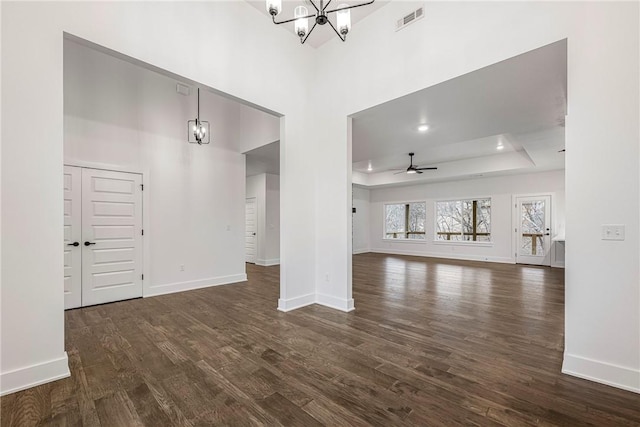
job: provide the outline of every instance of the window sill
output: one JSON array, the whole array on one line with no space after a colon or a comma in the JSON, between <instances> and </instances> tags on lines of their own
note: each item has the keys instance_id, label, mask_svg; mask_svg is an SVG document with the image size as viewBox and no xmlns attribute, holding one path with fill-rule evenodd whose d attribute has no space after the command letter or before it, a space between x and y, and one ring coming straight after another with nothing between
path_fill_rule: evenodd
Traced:
<instances>
[{"instance_id":1,"label":"window sill","mask_svg":"<svg viewBox=\"0 0 640 427\"><path fill-rule=\"evenodd\" d=\"M396 239L382 238L383 241L388 243L392 242L394 243L398 242L405 243L413 243L426 244L427 240L425 239Z\"/></svg>"},{"instance_id":2,"label":"window sill","mask_svg":"<svg viewBox=\"0 0 640 427\"><path fill-rule=\"evenodd\" d=\"M494 247L494 242L464 241L450 241L436 240L432 242L437 245L445 245L449 246L453 245L458 246L466 246L487 247Z\"/></svg>"}]
</instances>

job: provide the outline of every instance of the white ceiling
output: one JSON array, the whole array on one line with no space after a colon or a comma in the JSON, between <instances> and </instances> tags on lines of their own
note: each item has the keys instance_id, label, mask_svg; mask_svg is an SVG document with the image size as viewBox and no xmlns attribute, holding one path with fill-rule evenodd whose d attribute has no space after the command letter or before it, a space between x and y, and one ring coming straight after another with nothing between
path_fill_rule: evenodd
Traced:
<instances>
[{"instance_id":1,"label":"white ceiling","mask_svg":"<svg viewBox=\"0 0 640 427\"><path fill-rule=\"evenodd\" d=\"M557 152L564 147L564 119L566 114L567 68L566 41L560 41L366 110L353 115L353 160L354 180L366 185L381 185L416 180L453 180L480 174L526 173L564 168L564 155ZM406 168L409 164L408 152L415 152L414 163L420 166L438 166L438 171L426 171L421 175L395 175L387 169ZM429 131L422 133L416 129L421 122L429 125ZM373 170L368 172L369 163Z\"/></svg>"},{"instance_id":2,"label":"white ceiling","mask_svg":"<svg viewBox=\"0 0 640 427\"><path fill-rule=\"evenodd\" d=\"M279 160L280 156L280 143L278 141L265 145L250 151L246 152L246 176L251 176L266 173L279 175L280 168L280 164Z\"/></svg>"},{"instance_id":3,"label":"white ceiling","mask_svg":"<svg viewBox=\"0 0 640 427\"><path fill-rule=\"evenodd\" d=\"M328 41L338 37L328 24L323 26L318 25L314 30L305 43L315 48L319 47ZM356 23L380 8L392 0L376 0L373 4L352 9L351 11L352 31L356 28L355 23ZM281 21L293 18L293 13L296 6L305 5L311 14L315 11L309 0L283 0L282 12L277 17L277 21ZM245 0L251 5L263 13L266 19L272 20L266 9L266 0ZM327 10L335 9L335 6L342 4L354 5L364 3L368 0L332 0ZM277 25L289 31L295 39L300 39L294 32L294 22L285 24ZM329 18L335 26L335 14L329 14ZM314 0L318 8L321 0ZM310 18L309 23L309 29L314 24Z\"/></svg>"}]
</instances>

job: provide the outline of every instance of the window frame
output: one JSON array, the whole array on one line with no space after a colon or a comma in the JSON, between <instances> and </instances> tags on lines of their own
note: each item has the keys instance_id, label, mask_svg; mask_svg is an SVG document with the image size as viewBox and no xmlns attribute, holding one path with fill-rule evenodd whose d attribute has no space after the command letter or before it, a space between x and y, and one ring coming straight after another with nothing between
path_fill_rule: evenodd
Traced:
<instances>
[{"instance_id":1,"label":"window frame","mask_svg":"<svg viewBox=\"0 0 640 427\"><path fill-rule=\"evenodd\" d=\"M427 219L428 215L427 208L427 200L411 200L407 201L385 202L382 205L382 216L383 220L382 223L383 227L382 234L382 240L388 242L396 242L413 243L426 244L427 240ZM424 239L390 238L386 237L387 233L386 226L386 207L389 205L400 205L415 204L418 203L424 203L425 207L425 226Z\"/></svg>"},{"instance_id":2,"label":"window frame","mask_svg":"<svg viewBox=\"0 0 640 427\"><path fill-rule=\"evenodd\" d=\"M493 198L490 196L476 196L472 197L460 197L444 199L438 199L434 201L434 223L433 243L440 245L451 245L474 246L494 246L493 236L493 232L491 229L488 236L490 240L486 241L460 240L452 241L454 240L442 240L438 239L438 203L447 202L462 202L469 201L490 200L491 214L490 213L491 222L491 227L493 224ZM458 235L463 235L463 231ZM475 223L474 226L478 226Z\"/></svg>"}]
</instances>

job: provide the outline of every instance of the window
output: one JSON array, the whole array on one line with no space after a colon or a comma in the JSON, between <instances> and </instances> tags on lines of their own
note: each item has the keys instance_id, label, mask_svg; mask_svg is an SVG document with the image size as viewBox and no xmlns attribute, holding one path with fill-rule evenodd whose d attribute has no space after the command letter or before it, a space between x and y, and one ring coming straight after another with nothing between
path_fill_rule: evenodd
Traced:
<instances>
[{"instance_id":1,"label":"window","mask_svg":"<svg viewBox=\"0 0 640 427\"><path fill-rule=\"evenodd\" d=\"M474 241L487 242L491 241L490 231L491 227L491 198L484 199L458 200L436 202L436 240L445 241Z\"/></svg>"},{"instance_id":2,"label":"window","mask_svg":"<svg viewBox=\"0 0 640 427\"><path fill-rule=\"evenodd\" d=\"M398 239L421 240L425 240L426 202L414 202L410 203L389 204L385 205L385 239Z\"/></svg>"}]
</instances>

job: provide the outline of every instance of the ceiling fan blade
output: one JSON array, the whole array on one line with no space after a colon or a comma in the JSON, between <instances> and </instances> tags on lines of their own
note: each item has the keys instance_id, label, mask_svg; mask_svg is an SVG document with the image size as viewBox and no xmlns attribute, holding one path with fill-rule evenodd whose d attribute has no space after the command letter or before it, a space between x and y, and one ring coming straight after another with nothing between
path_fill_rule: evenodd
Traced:
<instances>
[{"instance_id":1,"label":"ceiling fan blade","mask_svg":"<svg viewBox=\"0 0 640 427\"><path fill-rule=\"evenodd\" d=\"M422 168L416 168L417 171L428 170L437 170L437 167L426 167Z\"/></svg>"},{"instance_id":2,"label":"ceiling fan blade","mask_svg":"<svg viewBox=\"0 0 640 427\"><path fill-rule=\"evenodd\" d=\"M395 172L394 175L400 174L402 173L406 173L406 170L400 170L399 172Z\"/></svg>"}]
</instances>

